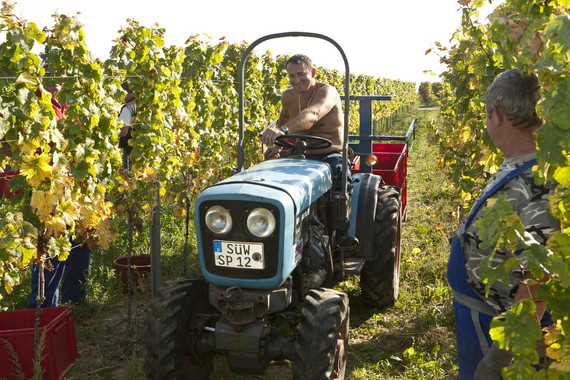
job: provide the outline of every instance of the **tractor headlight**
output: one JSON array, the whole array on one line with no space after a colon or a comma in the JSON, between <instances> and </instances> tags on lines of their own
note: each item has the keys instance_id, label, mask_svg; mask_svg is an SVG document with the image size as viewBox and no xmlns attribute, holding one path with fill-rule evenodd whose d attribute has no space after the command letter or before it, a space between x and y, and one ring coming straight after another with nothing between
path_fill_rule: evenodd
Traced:
<instances>
[{"instance_id":1,"label":"tractor headlight","mask_svg":"<svg viewBox=\"0 0 570 380\"><path fill-rule=\"evenodd\" d=\"M247 219L247 227L250 233L259 238L264 238L272 234L275 229L276 225L275 217L272 212L265 208L256 208L250 212Z\"/></svg>"},{"instance_id":2,"label":"tractor headlight","mask_svg":"<svg viewBox=\"0 0 570 380\"><path fill-rule=\"evenodd\" d=\"M232 227L232 218L228 210L221 206L217 205L212 207L206 212L205 217L205 221L208 228L214 233L218 235L223 235L228 234Z\"/></svg>"}]
</instances>

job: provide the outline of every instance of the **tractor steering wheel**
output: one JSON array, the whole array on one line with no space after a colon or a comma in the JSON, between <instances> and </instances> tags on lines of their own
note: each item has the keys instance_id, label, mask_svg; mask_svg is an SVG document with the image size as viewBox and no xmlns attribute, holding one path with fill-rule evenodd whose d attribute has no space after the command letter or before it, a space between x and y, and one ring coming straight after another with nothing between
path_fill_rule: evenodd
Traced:
<instances>
[{"instance_id":1,"label":"tractor steering wheel","mask_svg":"<svg viewBox=\"0 0 570 380\"><path fill-rule=\"evenodd\" d=\"M288 148L292 150L287 154L300 154L304 155L307 150L311 150L324 149L330 147L333 143L328 139L320 137L308 135L289 134L287 135L281 135L277 137L275 141L275 145ZM289 139L294 139L296 143L292 143L286 140Z\"/></svg>"}]
</instances>

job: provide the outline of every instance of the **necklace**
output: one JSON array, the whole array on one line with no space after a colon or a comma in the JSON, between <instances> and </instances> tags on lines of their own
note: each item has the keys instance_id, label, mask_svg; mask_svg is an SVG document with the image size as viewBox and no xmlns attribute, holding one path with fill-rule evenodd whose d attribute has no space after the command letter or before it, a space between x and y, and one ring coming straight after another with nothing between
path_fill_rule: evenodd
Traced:
<instances>
[{"instance_id":1,"label":"necklace","mask_svg":"<svg viewBox=\"0 0 570 380\"><path fill-rule=\"evenodd\" d=\"M316 92L317 87L316 83L312 94L309 100L305 109L308 108ZM301 104L301 93L299 93L298 99L299 113L303 112L302 111Z\"/></svg>"}]
</instances>

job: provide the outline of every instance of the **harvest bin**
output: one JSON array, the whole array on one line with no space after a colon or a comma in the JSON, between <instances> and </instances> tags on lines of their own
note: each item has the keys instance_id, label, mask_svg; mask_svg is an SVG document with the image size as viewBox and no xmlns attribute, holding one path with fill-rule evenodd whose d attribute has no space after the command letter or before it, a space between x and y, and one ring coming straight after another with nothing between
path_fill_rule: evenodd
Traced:
<instances>
[{"instance_id":1,"label":"harvest bin","mask_svg":"<svg viewBox=\"0 0 570 380\"><path fill-rule=\"evenodd\" d=\"M61 379L77 360L78 356L74 325L72 315L72 308L67 306L42 309L40 316L40 335L46 332L45 345L43 353L44 358L41 363L44 372L42 380ZM25 378L29 379L33 376L34 343L35 309L0 312L0 378L12 379L17 378L17 367L12 363L13 357L9 352L6 341L13 347Z\"/></svg>"},{"instance_id":2,"label":"harvest bin","mask_svg":"<svg viewBox=\"0 0 570 380\"><path fill-rule=\"evenodd\" d=\"M16 173L15 171L8 171L6 172L0 173L0 196L10 197L13 195L8 188L8 183Z\"/></svg>"},{"instance_id":3,"label":"harvest bin","mask_svg":"<svg viewBox=\"0 0 570 380\"><path fill-rule=\"evenodd\" d=\"M377 163L372 168L372 173L380 175L384 180L386 184L396 186L401 189L402 215L406 215L407 197L407 143L373 143L373 153L377 159Z\"/></svg>"},{"instance_id":4,"label":"harvest bin","mask_svg":"<svg viewBox=\"0 0 570 380\"><path fill-rule=\"evenodd\" d=\"M137 288L140 292L144 292L146 289L144 280L149 276L151 268L150 261L150 255L133 255L130 259L130 267L132 286ZM115 259L114 261L116 273L122 285L124 291L128 292L128 276L129 260L128 256L124 256ZM130 290L134 292L134 289Z\"/></svg>"}]
</instances>

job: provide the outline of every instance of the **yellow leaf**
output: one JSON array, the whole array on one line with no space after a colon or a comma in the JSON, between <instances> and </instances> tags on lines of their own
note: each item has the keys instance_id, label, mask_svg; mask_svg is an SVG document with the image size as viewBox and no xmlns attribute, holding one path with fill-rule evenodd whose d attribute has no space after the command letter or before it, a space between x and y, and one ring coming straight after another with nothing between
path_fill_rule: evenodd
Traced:
<instances>
[{"instance_id":1,"label":"yellow leaf","mask_svg":"<svg viewBox=\"0 0 570 380\"><path fill-rule=\"evenodd\" d=\"M48 244L48 253L50 257L56 258L61 261L63 261L67 259L69 255L71 248L71 244L67 235L62 235L54 239L53 236L49 238Z\"/></svg>"},{"instance_id":2,"label":"yellow leaf","mask_svg":"<svg viewBox=\"0 0 570 380\"><path fill-rule=\"evenodd\" d=\"M103 249L108 249L110 241L111 241L113 237L112 236L110 231L111 223L110 219L101 219L98 226L98 235L99 239L98 240L99 246Z\"/></svg>"},{"instance_id":3,"label":"yellow leaf","mask_svg":"<svg viewBox=\"0 0 570 380\"><path fill-rule=\"evenodd\" d=\"M48 236L52 236L56 238L59 238L60 236L65 234L67 225L63 219L64 218L58 217L50 217L49 219L45 221L45 226L48 231L47 232Z\"/></svg>"},{"instance_id":4,"label":"yellow leaf","mask_svg":"<svg viewBox=\"0 0 570 380\"><path fill-rule=\"evenodd\" d=\"M79 217L79 210L78 206L75 202L64 200L60 202L59 209L60 209L62 213L62 217L66 223L66 224L71 225L72 225L75 220Z\"/></svg>"},{"instance_id":5,"label":"yellow leaf","mask_svg":"<svg viewBox=\"0 0 570 380\"><path fill-rule=\"evenodd\" d=\"M565 166L567 167L559 167L555 170L554 174L554 178L563 186L568 187L570 187L570 166Z\"/></svg>"},{"instance_id":6,"label":"yellow leaf","mask_svg":"<svg viewBox=\"0 0 570 380\"><path fill-rule=\"evenodd\" d=\"M65 194L67 189L73 188L73 178L67 175L66 170L65 171L61 168L57 168L53 173L52 182L52 192L61 196Z\"/></svg>"},{"instance_id":7,"label":"yellow leaf","mask_svg":"<svg viewBox=\"0 0 570 380\"><path fill-rule=\"evenodd\" d=\"M97 162L97 157L93 155L85 157L85 162L90 165L92 165Z\"/></svg>"},{"instance_id":8,"label":"yellow leaf","mask_svg":"<svg viewBox=\"0 0 570 380\"><path fill-rule=\"evenodd\" d=\"M25 83L35 85L37 84L37 79L28 72L23 72L23 73L19 75L15 82L16 86L18 84Z\"/></svg>"},{"instance_id":9,"label":"yellow leaf","mask_svg":"<svg viewBox=\"0 0 570 380\"><path fill-rule=\"evenodd\" d=\"M155 169L151 167L147 167L145 170L144 175L146 181L150 183L155 183L157 179L157 174Z\"/></svg>"},{"instance_id":10,"label":"yellow leaf","mask_svg":"<svg viewBox=\"0 0 570 380\"><path fill-rule=\"evenodd\" d=\"M13 290L11 283L8 281L4 281L5 287L7 294L11 294Z\"/></svg>"},{"instance_id":11,"label":"yellow leaf","mask_svg":"<svg viewBox=\"0 0 570 380\"><path fill-rule=\"evenodd\" d=\"M469 128L470 127L464 126L461 130L460 136L459 137L460 141L464 143L470 140L471 140L471 132Z\"/></svg>"},{"instance_id":12,"label":"yellow leaf","mask_svg":"<svg viewBox=\"0 0 570 380\"><path fill-rule=\"evenodd\" d=\"M100 194L104 194L106 193L106 189L104 185L100 184L98 184L96 188L97 190Z\"/></svg>"},{"instance_id":13,"label":"yellow leaf","mask_svg":"<svg viewBox=\"0 0 570 380\"><path fill-rule=\"evenodd\" d=\"M32 155L37 149L37 148L40 144L40 139L36 138L32 139L30 139L22 142L22 145L20 146L20 150L22 154L28 155Z\"/></svg>"},{"instance_id":14,"label":"yellow leaf","mask_svg":"<svg viewBox=\"0 0 570 380\"><path fill-rule=\"evenodd\" d=\"M45 192L40 190L34 190L32 193L30 204L31 209L36 213L41 220L45 220L49 215L49 209L45 200Z\"/></svg>"},{"instance_id":15,"label":"yellow leaf","mask_svg":"<svg viewBox=\"0 0 570 380\"><path fill-rule=\"evenodd\" d=\"M40 190L34 190L32 194L31 201L30 205L32 209L40 219L45 220L54 212L58 204L59 200L58 195L52 192L50 194Z\"/></svg>"},{"instance_id":16,"label":"yellow leaf","mask_svg":"<svg viewBox=\"0 0 570 380\"><path fill-rule=\"evenodd\" d=\"M94 213L94 211L92 207L86 205L82 205L80 208L80 216L79 221L82 227L86 229L92 225L92 220Z\"/></svg>"},{"instance_id":17,"label":"yellow leaf","mask_svg":"<svg viewBox=\"0 0 570 380\"><path fill-rule=\"evenodd\" d=\"M20 170L21 174L25 176L31 186L38 187L45 179L50 177L53 172L53 168L50 164L50 158L48 155L41 153L43 154L37 155L28 156L24 158L25 163L22 166Z\"/></svg>"},{"instance_id":18,"label":"yellow leaf","mask_svg":"<svg viewBox=\"0 0 570 380\"><path fill-rule=\"evenodd\" d=\"M61 261L65 261L69 257L69 253L71 253L68 251L62 251L58 256L58 260Z\"/></svg>"}]
</instances>

